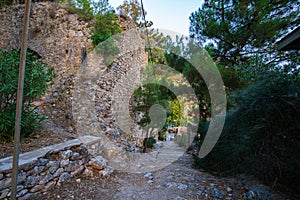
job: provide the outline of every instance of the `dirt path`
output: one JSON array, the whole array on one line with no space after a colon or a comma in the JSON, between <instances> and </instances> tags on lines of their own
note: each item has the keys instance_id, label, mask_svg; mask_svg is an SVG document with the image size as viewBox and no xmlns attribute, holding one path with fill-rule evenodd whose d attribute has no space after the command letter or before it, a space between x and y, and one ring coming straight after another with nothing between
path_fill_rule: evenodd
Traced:
<instances>
[{"instance_id":1,"label":"dirt path","mask_svg":"<svg viewBox=\"0 0 300 200\"><path fill-rule=\"evenodd\" d=\"M102 177L87 178L82 176L72 179L67 183L65 183L60 187L55 187L50 191L35 198L36 199L91 199L95 200L102 199L138 200L151 199L171 200L175 199L179 200L186 199L244 199L245 190L240 182L232 178L221 179L207 173L193 169L191 165L193 157L189 154L185 154L170 165L160 170L150 173L128 173L116 171L109 177L104 178Z\"/></svg>"}]
</instances>

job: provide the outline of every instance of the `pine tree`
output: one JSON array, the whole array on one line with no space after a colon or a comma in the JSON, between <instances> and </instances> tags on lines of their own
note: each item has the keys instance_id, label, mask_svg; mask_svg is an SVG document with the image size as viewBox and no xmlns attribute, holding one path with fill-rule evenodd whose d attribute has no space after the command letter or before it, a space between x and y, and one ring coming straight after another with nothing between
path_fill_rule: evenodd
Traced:
<instances>
[{"instance_id":1,"label":"pine tree","mask_svg":"<svg viewBox=\"0 0 300 200\"><path fill-rule=\"evenodd\" d=\"M286 54L277 52L275 42L278 38L286 33L299 24L299 19L300 15L299 8L299 0L262 0L258 1L252 0L220 0L214 1L210 0L206 0L202 7L190 15L190 36L203 44L206 42L212 43L213 57L224 65L230 67L243 65L243 63L250 61L255 64L260 61L264 63L266 68L271 68L277 65L280 61L284 61L288 60ZM255 57L260 59L255 59Z\"/></svg>"}]
</instances>

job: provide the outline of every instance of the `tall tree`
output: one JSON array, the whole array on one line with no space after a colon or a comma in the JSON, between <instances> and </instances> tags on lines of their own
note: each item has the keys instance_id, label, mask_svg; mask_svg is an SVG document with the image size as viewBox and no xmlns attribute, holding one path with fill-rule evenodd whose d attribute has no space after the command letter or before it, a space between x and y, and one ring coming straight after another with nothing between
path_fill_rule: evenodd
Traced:
<instances>
[{"instance_id":1,"label":"tall tree","mask_svg":"<svg viewBox=\"0 0 300 200\"><path fill-rule=\"evenodd\" d=\"M299 24L299 19L300 15L299 8L299 0L262 0L258 1L254 0L218 0L214 1L210 0L206 0L202 7L190 15L190 36L203 44L209 41L214 45L210 45L213 49L212 54L216 60L220 61L221 64L232 67L241 65L246 62L251 61L256 65L260 61L264 63L265 67L269 69L277 65L279 62L288 60L286 54L276 51L275 41L280 37Z\"/></svg>"}]
</instances>

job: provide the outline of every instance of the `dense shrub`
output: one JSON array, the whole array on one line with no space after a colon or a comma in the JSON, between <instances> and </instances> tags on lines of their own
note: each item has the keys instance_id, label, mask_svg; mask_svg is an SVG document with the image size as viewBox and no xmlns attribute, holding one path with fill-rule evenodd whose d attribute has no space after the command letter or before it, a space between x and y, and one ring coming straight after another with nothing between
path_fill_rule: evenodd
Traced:
<instances>
[{"instance_id":1,"label":"dense shrub","mask_svg":"<svg viewBox=\"0 0 300 200\"><path fill-rule=\"evenodd\" d=\"M12 1L10 0L1 0L0 3L0 9L1 9L7 6L12 5Z\"/></svg>"},{"instance_id":2,"label":"dense shrub","mask_svg":"<svg viewBox=\"0 0 300 200\"><path fill-rule=\"evenodd\" d=\"M58 2L66 4L68 7L68 12L72 14L77 14L79 19L87 21L91 21L92 20L94 16L94 12L93 1L89 0L58 0Z\"/></svg>"},{"instance_id":3,"label":"dense shrub","mask_svg":"<svg viewBox=\"0 0 300 200\"><path fill-rule=\"evenodd\" d=\"M92 0L61 0L61 2L67 4L70 13L76 13L79 18L87 21L92 22L93 26L91 28L92 34L91 38L94 46L96 46L100 43L103 42L113 35L121 32L120 25L119 27L118 19L113 8L109 5L108 0L102 0L98 1Z\"/></svg>"},{"instance_id":4,"label":"dense shrub","mask_svg":"<svg viewBox=\"0 0 300 200\"><path fill-rule=\"evenodd\" d=\"M68 7L68 12L70 13L77 14L80 19L90 22L91 26L90 29L92 34L90 39L92 40L93 45L96 49L98 51L103 55L104 61L107 66L111 64L114 59L114 56L118 54L119 50L115 44L112 36L121 32L120 26L118 22L118 19L113 9L109 4L108 0L101 0L97 1L93 0L60 0L60 2L66 4Z\"/></svg>"},{"instance_id":5,"label":"dense shrub","mask_svg":"<svg viewBox=\"0 0 300 200\"><path fill-rule=\"evenodd\" d=\"M49 83L54 76L54 72L43 63L37 60L37 56L32 52L28 51L27 56L25 72L23 106L21 128L21 136L25 137L32 133L40 124L40 123L44 118L44 116L40 116L37 112L37 107L33 106L32 102L45 93ZM5 51L0 48L0 101L0 138L8 140L13 140L16 106L18 82L20 52L19 50Z\"/></svg>"},{"instance_id":6,"label":"dense shrub","mask_svg":"<svg viewBox=\"0 0 300 200\"><path fill-rule=\"evenodd\" d=\"M165 134L163 133L165 133L164 129L163 131L159 131L158 134L158 140L163 141L165 140Z\"/></svg>"},{"instance_id":7,"label":"dense shrub","mask_svg":"<svg viewBox=\"0 0 300 200\"><path fill-rule=\"evenodd\" d=\"M91 31L92 31L92 35L91 38L93 42L93 44L96 48L96 50L100 51L104 58L104 61L106 65L107 65L111 64L113 60L115 55L119 54L119 50L117 46L115 45L113 36L121 32L120 26L118 22L117 17L112 11L108 11L107 13L101 14L96 15L94 19L94 26Z\"/></svg>"},{"instance_id":8,"label":"dense shrub","mask_svg":"<svg viewBox=\"0 0 300 200\"><path fill-rule=\"evenodd\" d=\"M144 138L143 145L146 146L147 144L147 148L153 148L154 144L156 144L156 141L154 137L152 136L151 136L147 138Z\"/></svg>"},{"instance_id":9,"label":"dense shrub","mask_svg":"<svg viewBox=\"0 0 300 200\"><path fill-rule=\"evenodd\" d=\"M272 73L269 77L252 85L247 89L241 92L240 96L237 100L238 108L227 116L225 126L218 142L212 151L203 159L196 158L196 165L219 174L224 175L239 173L246 173L254 175L258 178L271 186L275 189L286 191L300 191L299 183L300 181L300 123L300 78L295 76Z\"/></svg>"}]
</instances>

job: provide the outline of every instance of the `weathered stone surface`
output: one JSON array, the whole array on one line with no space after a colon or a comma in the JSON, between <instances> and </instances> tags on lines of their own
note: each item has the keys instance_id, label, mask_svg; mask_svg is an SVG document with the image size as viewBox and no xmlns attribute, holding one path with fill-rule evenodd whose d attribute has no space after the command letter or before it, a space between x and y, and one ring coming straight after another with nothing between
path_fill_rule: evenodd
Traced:
<instances>
[{"instance_id":1,"label":"weathered stone surface","mask_svg":"<svg viewBox=\"0 0 300 200\"><path fill-rule=\"evenodd\" d=\"M87 168L85 168L83 172L84 175L90 177L94 176L94 174L92 170L93 169Z\"/></svg>"},{"instance_id":2,"label":"weathered stone surface","mask_svg":"<svg viewBox=\"0 0 300 200\"><path fill-rule=\"evenodd\" d=\"M232 188L228 187L227 186L226 190L229 194L230 193L233 191Z\"/></svg>"},{"instance_id":3,"label":"weathered stone surface","mask_svg":"<svg viewBox=\"0 0 300 200\"><path fill-rule=\"evenodd\" d=\"M30 188L30 192L34 193L38 191L43 189L44 187L44 185L38 185L34 186L31 190Z\"/></svg>"},{"instance_id":4,"label":"weathered stone surface","mask_svg":"<svg viewBox=\"0 0 300 200\"><path fill-rule=\"evenodd\" d=\"M144 178L146 178L150 180L154 179L153 178L153 174L149 172L150 173L146 173L144 176Z\"/></svg>"},{"instance_id":5,"label":"weathered stone surface","mask_svg":"<svg viewBox=\"0 0 300 200\"><path fill-rule=\"evenodd\" d=\"M76 152L75 151L70 159L71 160L78 160L82 158L82 156L78 153Z\"/></svg>"},{"instance_id":6,"label":"weathered stone surface","mask_svg":"<svg viewBox=\"0 0 300 200\"><path fill-rule=\"evenodd\" d=\"M66 151L61 151L59 154L59 155L63 160L67 160L68 159L72 156L73 152L70 150L64 150Z\"/></svg>"},{"instance_id":7,"label":"weathered stone surface","mask_svg":"<svg viewBox=\"0 0 300 200\"><path fill-rule=\"evenodd\" d=\"M28 48L38 53L45 61L49 66L55 70L58 76L52 89L51 94L51 104L47 105L49 113L45 113L56 122L66 125L72 125L72 119L65 120L65 113L71 113L72 109L69 102L66 100L61 101L62 92L61 87L56 88L58 83L62 85L66 82L64 90L70 91L72 85L70 84L71 76L76 74L77 70L80 66L86 50L92 47L92 41L89 39L91 35L89 28L90 24L80 20L76 14L70 14L67 9L56 3L43 2L33 4L31 12L30 21L28 43ZM5 29L0 29L0 47L6 49L11 49L20 48L21 42L22 25L23 21L24 5L20 6L14 6L6 8L1 11L0 16L5 16L0 21L0 27L5 27ZM48 13L55 9L56 16L53 19ZM58 113L55 116L49 115L54 109ZM52 103L56 104L56 108L52 108Z\"/></svg>"},{"instance_id":8,"label":"weathered stone surface","mask_svg":"<svg viewBox=\"0 0 300 200\"><path fill-rule=\"evenodd\" d=\"M111 167L107 166L105 169L99 172L100 174L101 175L105 177L111 175L114 171L115 170Z\"/></svg>"},{"instance_id":9,"label":"weathered stone surface","mask_svg":"<svg viewBox=\"0 0 300 200\"><path fill-rule=\"evenodd\" d=\"M0 199L5 199L3 198L7 197L8 193L9 195L10 189L7 188L7 189L2 190L0 193Z\"/></svg>"},{"instance_id":10,"label":"weathered stone surface","mask_svg":"<svg viewBox=\"0 0 300 200\"><path fill-rule=\"evenodd\" d=\"M70 161L69 163L65 168L65 169L67 172L71 172L76 170L77 167L78 169L78 162Z\"/></svg>"},{"instance_id":11,"label":"weathered stone surface","mask_svg":"<svg viewBox=\"0 0 300 200\"><path fill-rule=\"evenodd\" d=\"M41 158L37 160L36 165L39 166L44 166L48 163L49 159Z\"/></svg>"},{"instance_id":12,"label":"weathered stone surface","mask_svg":"<svg viewBox=\"0 0 300 200\"><path fill-rule=\"evenodd\" d=\"M28 177L27 178L27 179L25 183L25 187L28 188L32 187L38 184L40 180L40 177L38 176L30 176Z\"/></svg>"},{"instance_id":13,"label":"weathered stone surface","mask_svg":"<svg viewBox=\"0 0 300 200\"><path fill-rule=\"evenodd\" d=\"M38 182L40 183L38 184L43 185L47 183L55 177L53 175L49 173L50 174L48 174Z\"/></svg>"},{"instance_id":14,"label":"weathered stone surface","mask_svg":"<svg viewBox=\"0 0 300 200\"><path fill-rule=\"evenodd\" d=\"M33 169L35 174L38 174L42 172L45 168L45 166L35 166L34 169Z\"/></svg>"},{"instance_id":15,"label":"weathered stone surface","mask_svg":"<svg viewBox=\"0 0 300 200\"><path fill-rule=\"evenodd\" d=\"M18 199L21 200L26 200L31 199L31 198L33 195L34 194L28 192L23 196Z\"/></svg>"},{"instance_id":16,"label":"weathered stone surface","mask_svg":"<svg viewBox=\"0 0 300 200\"><path fill-rule=\"evenodd\" d=\"M8 187L11 185L12 178L6 178L0 181L0 190Z\"/></svg>"},{"instance_id":17,"label":"weathered stone surface","mask_svg":"<svg viewBox=\"0 0 300 200\"><path fill-rule=\"evenodd\" d=\"M214 188L212 192L212 197L219 199L223 199L224 195L224 193L216 188Z\"/></svg>"},{"instance_id":18,"label":"weathered stone surface","mask_svg":"<svg viewBox=\"0 0 300 200\"><path fill-rule=\"evenodd\" d=\"M62 168L61 168L57 169L57 170L53 175L53 177L57 177L61 175L64 171L64 169Z\"/></svg>"},{"instance_id":19,"label":"weathered stone surface","mask_svg":"<svg viewBox=\"0 0 300 200\"><path fill-rule=\"evenodd\" d=\"M103 157L99 156L98 156L94 158L93 158L89 161L88 166L92 168L93 169L97 170L101 170L105 168L107 164L107 162Z\"/></svg>"},{"instance_id":20,"label":"weathered stone surface","mask_svg":"<svg viewBox=\"0 0 300 200\"><path fill-rule=\"evenodd\" d=\"M61 168L68 166L70 162L69 160L61 160L60 163L60 167L63 167Z\"/></svg>"},{"instance_id":21,"label":"weathered stone surface","mask_svg":"<svg viewBox=\"0 0 300 200\"><path fill-rule=\"evenodd\" d=\"M59 167L60 165L58 161L51 161L46 165L50 166L48 170L51 174L55 173Z\"/></svg>"},{"instance_id":22,"label":"weathered stone surface","mask_svg":"<svg viewBox=\"0 0 300 200\"><path fill-rule=\"evenodd\" d=\"M189 187L185 184L180 184L176 187L181 190L185 190Z\"/></svg>"},{"instance_id":23,"label":"weathered stone surface","mask_svg":"<svg viewBox=\"0 0 300 200\"><path fill-rule=\"evenodd\" d=\"M81 174L83 172L84 168L84 166L79 166L75 171L71 172L71 176L75 176Z\"/></svg>"},{"instance_id":24,"label":"weathered stone surface","mask_svg":"<svg viewBox=\"0 0 300 200\"><path fill-rule=\"evenodd\" d=\"M17 192L18 192L24 189L24 186L22 185L17 185Z\"/></svg>"},{"instance_id":25,"label":"weathered stone surface","mask_svg":"<svg viewBox=\"0 0 300 200\"><path fill-rule=\"evenodd\" d=\"M60 185L60 183L65 181L72 177L82 173L84 169L84 165L88 163L90 160L89 152L87 150L86 145L81 145L77 144L73 145L70 142L70 145L62 148L63 150L48 151L44 157L39 157L36 161L32 161L33 164L26 164L26 170L22 168L18 175L18 179L19 185L17 186L18 194L20 199L30 199L34 195L40 192L44 192L48 190L57 184ZM0 195L4 198L8 197L12 194L9 187L11 183L11 172L2 172L2 178L0 181L0 186L4 188L0 188ZM61 158L70 158L76 153L80 154L75 156L76 160L68 161L70 160L64 160ZM95 139L87 138L84 141L88 143L93 141ZM97 159L101 160L105 166L105 161L101 156ZM100 172L96 170L98 176ZM63 167L59 168L61 163ZM70 151L73 154L69 155ZM110 173L109 169L108 172L104 173ZM36 166L34 164L40 164ZM63 153L59 152L63 151Z\"/></svg>"},{"instance_id":26,"label":"weathered stone surface","mask_svg":"<svg viewBox=\"0 0 300 200\"><path fill-rule=\"evenodd\" d=\"M27 189L25 189L21 190L19 193L18 192L16 196L17 198L25 195L28 191Z\"/></svg>"},{"instance_id":27,"label":"weathered stone surface","mask_svg":"<svg viewBox=\"0 0 300 200\"><path fill-rule=\"evenodd\" d=\"M89 23L82 23L75 14L69 14L67 10L61 7L57 4L47 3L37 3L32 6L31 20L30 21L28 47L39 55L45 60L46 64L53 68L58 75L52 87L44 98L43 107L45 112L53 121L68 127L67 131L72 132L76 130L74 126L72 111L72 94L74 90L74 80L83 61L87 50L92 44L90 37ZM90 172L96 170L98 175L108 176L113 172L112 168L106 166L106 160L100 157L95 160L90 160L90 156L85 145L79 145L75 148L70 147L75 144L70 141L69 146L65 144L63 152L60 145L54 147L41 149L40 152L36 151L34 155L27 154L20 159L22 165L27 162L31 162L34 166L26 168L27 175L20 177L21 183L24 182L24 187L20 192L20 196L24 198L31 193L25 190L35 190L40 191L43 186L55 184L55 180L62 182L70 177L83 172L85 163L88 163L85 171ZM138 32L127 39L118 44L120 51L120 55L108 69L102 65L98 67L107 69L107 73L102 77L98 77L100 89L96 103L98 107L97 112L99 119L103 125L104 131L108 130L112 130L108 137L121 145L129 147L138 146L138 140L125 136L117 125L113 105L114 98L112 92L117 82L127 73L135 82L128 84L119 85L125 92L119 91L119 96L129 98L128 94L131 90L139 81L141 67L147 63L147 56L144 50L144 44ZM19 4L17 7L8 7L0 11L0 16L5 16L4 20L0 20L0 27L7 27L4 29L0 29L0 48L8 50L20 47L21 41L15 38L21 38L22 23L24 6ZM10 183L6 182L10 179L2 177L0 173L0 192L2 187L7 188ZM11 158L5 161L5 166L1 165L0 170L6 170L10 168ZM47 15L52 9L56 10L55 18ZM48 153L44 156L40 156L41 152ZM99 151L95 146L95 152ZM130 127L131 130L136 127ZM8 172L5 177L9 176Z\"/></svg>"},{"instance_id":28,"label":"weathered stone surface","mask_svg":"<svg viewBox=\"0 0 300 200\"><path fill-rule=\"evenodd\" d=\"M70 173L66 172L62 173L64 174L61 174L60 178L59 176L59 181L57 182L61 183L66 181L69 180L71 176Z\"/></svg>"},{"instance_id":29,"label":"weathered stone surface","mask_svg":"<svg viewBox=\"0 0 300 200\"><path fill-rule=\"evenodd\" d=\"M52 182L48 182L44 187L42 190L42 192L45 192L49 190L53 187L55 186L56 182L57 181L50 181Z\"/></svg>"},{"instance_id":30,"label":"weathered stone surface","mask_svg":"<svg viewBox=\"0 0 300 200\"><path fill-rule=\"evenodd\" d=\"M17 180L18 184L22 183L26 180L27 174L26 176L26 172L22 172L24 171L18 173L18 179Z\"/></svg>"}]
</instances>

